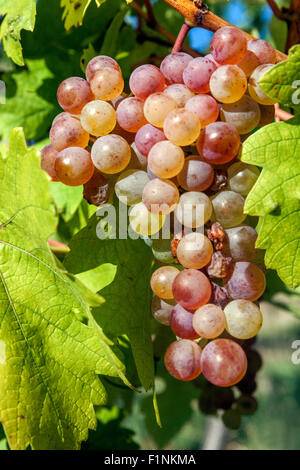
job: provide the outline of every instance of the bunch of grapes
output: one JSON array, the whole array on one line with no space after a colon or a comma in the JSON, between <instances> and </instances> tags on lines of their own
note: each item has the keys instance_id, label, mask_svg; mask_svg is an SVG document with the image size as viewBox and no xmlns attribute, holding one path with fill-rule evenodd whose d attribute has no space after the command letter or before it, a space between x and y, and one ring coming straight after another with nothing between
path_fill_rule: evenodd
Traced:
<instances>
[{"instance_id":1,"label":"bunch of grapes","mask_svg":"<svg viewBox=\"0 0 300 470\"><path fill-rule=\"evenodd\" d=\"M50 132L50 144L42 150L41 166L53 180L72 186L84 185L83 195L89 203L100 206L110 201L114 192L121 204L129 206L129 227L149 244L157 261L163 265L152 274L151 285L154 294L152 310L157 322L170 326L178 339L165 352L165 365L170 374L182 381L193 380L202 373L209 382L217 386L229 387L242 380L247 369L247 357L239 341L256 336L262 324L262 315L257 302L265 290L265 274L257 264L256 231L245 223L244 200L259 176L259 169L239 161L241 142L255 129L273 121L275 103L259 88L259 78L276 63L276 53L272 46L261 40L247 40L243 32L233 27L224 27L216 32L211 41L211 55L195 58L179 51L165 57L159 68L148 63L133 70L129 81L130 95L125 95L123 77L118 63L110 57L97 56L87 64L86 80L76 77L66 79L58 88L58 102L64 111L54 119ZM170 228L168 237L162 235L167 224ZM203 338L207 343L201 348Z\"/></svg>"}]
</instances>

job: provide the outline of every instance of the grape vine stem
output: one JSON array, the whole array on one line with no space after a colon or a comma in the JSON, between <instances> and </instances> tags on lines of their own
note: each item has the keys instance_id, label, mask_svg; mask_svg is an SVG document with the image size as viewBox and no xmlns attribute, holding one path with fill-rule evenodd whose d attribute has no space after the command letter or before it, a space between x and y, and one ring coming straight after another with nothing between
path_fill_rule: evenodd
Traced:
<instances>
[{"instance_id":1,"label":"grape vine stem","mask_svg":"<svg viewBox=\"0 0 300 470\"><path fill-rule=\"evenodd\" d=\"M191 28L185 23L184 22L179 33L174 44L172 51L172 53L175 53L180 51L183 45L183 43L188 33Z\"/></svg>"}]
</instances>

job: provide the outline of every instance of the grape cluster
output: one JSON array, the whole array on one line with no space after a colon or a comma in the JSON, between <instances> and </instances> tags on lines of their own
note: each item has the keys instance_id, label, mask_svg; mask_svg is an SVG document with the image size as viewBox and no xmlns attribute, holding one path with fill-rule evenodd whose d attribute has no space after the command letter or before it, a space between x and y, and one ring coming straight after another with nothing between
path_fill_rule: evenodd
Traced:
<instances>
[{"instance_id":1,"label":"grape cluster","mask_svg":"<svg viewBox=\"0 0 300 470\"><path fill-rule=\"evenodd\" d=\"M50 132L50 144L42 150L41 166L53 180L72 186L84 185L83 195L89 203L100 206L110 201L114 193L122 204L129 206L129 227L150 245L157 262L164 264L152 274L151 287L154 293L152 312L157 321L170 327L178 338L165 352L165 367L176 378L185 381L194 379L201 374L212 384L227 388L242 380L247 369L247 356L238 341L254 337L262 326L262 314L256 302L265 290L265 274L255 263L257 256L255 245L257 234L251 226L245 225L244 200L259 176L259 169L239 161L241 142L256 128L272 122L274 115L274 103L259 87L259 78L276 63L276 53L272 46L261 40L247 40L243 32L233 27L222 27L212 38L210 55L195 58L179 51L165 57L159 68L148 63L133 70L129 81L130 95L124 94L124 81L118 63L110 57L97 56L87 64L86 80L76 77L68 78L59 86L57 96L63 112L54 119ZM172 235L167 238L160 236L168 221ZM204 349L199 346L199 338L208 339Z\"/></svg>"}]
</instances>

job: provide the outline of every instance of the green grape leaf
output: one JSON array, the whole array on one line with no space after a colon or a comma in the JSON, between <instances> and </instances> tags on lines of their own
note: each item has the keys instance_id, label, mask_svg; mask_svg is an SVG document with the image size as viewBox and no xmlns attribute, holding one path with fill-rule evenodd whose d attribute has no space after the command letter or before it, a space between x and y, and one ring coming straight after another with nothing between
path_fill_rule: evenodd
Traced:
<instances>
[{"instance_id":1,"label":"green grape leaf","mask_svg":"<svg viewBox=\"0 0 300 470\"><path fill-rule=\"evenodd\" d=\"M92 44L89 44L87 48L84 49L80 60L80 64L82 72L85 73L86 67L89 61L97 55L97 53L95 49Z\"/></svg>"},{"instance_id":2,"label":"green grape leaf","mask_svg":"<svg viewBox=\"0 0 300 470\"><path fill-rule=\"evenodd\" d=\"M298 158L300 151L300 116L288 121L270 124L249 137L244 144L241 158L244 162L262 167L263 169L259 178L246 199L245 212L250 215L262 217L258 226L259 236L256 246L267 249L265 260L267 267L276 269L282 280L288 285L294 288L300 284L300 253L299 249L300 237L299 212L300 188L300 163Z\"/></svg>"},{"instance_id":3,"label":"green grape leaf","mask_svg":"<svg viewBox=\"0 0 300 470\"><path fill-rule=\"evenodd\" d=\"M21 66L24 65L21 43L20 44L21 34L21 30L33 31L35 23L36 9L36 0L13 0L15 1L0 0L0 15L5 16L3 17L0 29L0 40L3 40L4 49L8 57L10 57L16 64Z\"/></svg>"},{"instance_id":4,"label":"green grape leaf","mask_svg":"<svg viewBox=\"0 0 300 470\"><path fill-rule=\"evenodd\" d=\"M111 57L115 56L118 37L125 16L129 9L125 8L120 10L117 14L113 20L106 33L104 39L101 49L101 55L107 55Z\"/></svg>"},{"instance_id":5,"label":"green grape leaf","mask_svg":"<svg viewBox=\"0 0 300 470\"><path fill-rule=\"evenodd\" d=\"M0 195L0 317L0 421L3 425L11 449L26 449L29 445L33 449L79 449L81 440L86 440L89 428L95 429L96 421L93 405L106 403L106 392L97 374L124 377L124 367L110 347L111 342L105 337L100 327L96 325L88 307L88 303L95 303L95 298L87 301L86 294L60 269L47 245L47 238L54 232L56 224L49 192L49 182L45 174L40 170L39 155L33 148L27 150L22 129L15 129L11 136L8 157L0 159L1 190ZM77 319L81 316L89 319L88 327Z\"/></svg>"},{"instance_id":6,"label":"green grape leaf","mask_svg":"<svg viewBox=\"0 0 300 470\"><path fill-rule=\"evenodd\" d=\"M74 187L67 186L59 182L50 182L50 191L56 207L57 211L63 218L65 222L69 222L79 207L82 200L82 194L83 190L82 186Z\"/></svg>"},{"instance_id":7,"label":"green grape leaf","mask_svg":"<svg viewBox=\"0 0 300 470\"><path fill-rule=\"evenodd\" d=\"M93 310L95 318L108 336L113 336L127 335L130 341L139 377L143 386L147 390L152 385L154 376L153 351L151 340L150 317L150 274L152 262L152 252L141 239L136 240L128 239L116 239L108 238L101 241L96 234L96 230L99 218L93 216L86 227L81 230L70 242L70 253L66 256L65 265L68 270L75 274L88 272L109 263L115 266L115 273L113 281L101 290L101 294L107 300L104 304ZM107 279L106 270L99 270L97 274L99 281L99 289Z\"/></svg>"},{"instance_id":8,"label":"green grape leaf","mask_svg":"<svg viewBox=\"0 0 300 470\"><path fill-rule=\"evenodd\" d=\"M296 112L300 112L300 81L299 77L300 59L300 44L291 48L288 56L288 60L280 63L275 66L266 73L264 74L259 83L261 87L266 94L277 102L285 106L293 108Z\"/></svg>"},{"instance_id":9,"label":"green grape leaf","mask_svg":"<svg viewBox=\"0 0 300 470\"><path fill-rule=\"evenodd\" d=\"M61 0L61 7L64 9L62 18L64 22L66 30L69 30L73 26L80 26L82 23L87 10L92 1L93 0L76 0L76 2L73 0ZM95 0L97 7L99 7L106 0Z\"/></svg>"}]
</instances>

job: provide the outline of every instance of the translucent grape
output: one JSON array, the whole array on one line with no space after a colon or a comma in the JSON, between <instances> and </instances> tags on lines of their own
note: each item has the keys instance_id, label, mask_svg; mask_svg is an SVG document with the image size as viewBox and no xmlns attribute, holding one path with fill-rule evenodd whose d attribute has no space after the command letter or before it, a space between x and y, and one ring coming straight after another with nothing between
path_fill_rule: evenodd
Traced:
<instances>
[{"instance_id":1,"label":"translucent grape","mask_svg":"<svg viewBox=\"0 0 300 470\"><path fill-rule=\"evenodd\" d=\"M224 310L225 315L226 319L226 330L232 337L240 339L248 339L256 336L261 328L263 321L262 313L261 312L257 305L250 301L246 300L239 299L228 303Z\"/></svg>"},{"instance_id":2,"label":"translucent grape","mask_svg":"<svg viewBox=\"0 0 300 470\"><path fill-rule=\"evenodd\" d=\"M116 123L116 113L113 107L109 103L100 100L90 101L87 105L85 105L82 111L80 120L83 128L92 135L97 137L106 135L110 133L115 127Z\"/></svg>"},{"instance_id":3,"label":"translucent grape","mask_svg":"<svg viewBox=\"0 0 300 470\"><path fill-rule=\"evenodd\" d=\"M182 266L186 268L201 269L210 262L213 252L213 248L211 243L209 239L204 235L195 231L184 236L180 241L177 248L177 257Z\"/></svg>"},{"instance_id":4,"label":"translucent grape","mask_svg":"<svg viewBox=\"0 0 300 470\"><path fill-rule=\"evenodd\" d=\"M224 330L226 325L226 321L225 316L223 310L219 307L213 304L207 304L197 309L193 316L193 327L200 337L212 339L218 337Z\"/></svg>"},{"instance_id":5,"label":"translucent grape","mask_svg":"<svg viewBox=\"0 0 300 470\"><path fill-rule=\"evenodd\" d=\"M200 361L201 357L201 349L194 341L182 339L172 343L168 348L165 354L164 359L165 366L169 373L174 377L179 380L184 381L190 381L198 377L201 373Z\"/></svg>"},{"instance_id":6,"label":"translucent grape","mask_svg":"<svg viewBox=\"0 0 300 470\"><path fill-rule=\"evenodd\" d=\"M180 272L178 269L173 266L164 266L155 270L151 277L150 284L153 291L157 296L163 299L173 299L174 297L172 289L172 285L175 278Z\"/></svg>"},{"instance_id":7,"label":"translucent grape","mask_svg":"<svg viewBox=\"0 0 300 470\"><path fill-rule=\"evenodd\" d=\"M215 64L210 60L206 58L202 57L198 57L190 61L188 65L185 69L183 73L183 80L185 85L192 91L198 93L206 93L210 91L210 80L213 73L217 68Z\"/></svg>"},{"instance_id":8,"label":"translucent grape","mask_svg":"<svg viewBox=\"0 0 300 470\"><path fill-rule=\"evenodd\" d=\"M167 179L172 178L178 174L182 170L184 163L184 153L182 149L178 146L166 140L156 143L152 148L149 153L148 160L148 164L151 171L155 175L160 178Z\"/></svg>"},{"instance_id":9,"label":"translucent grape","mask_svg":"<svg viewBox=\"0 0 300 470\"><path fill-rule=\"evenodd\" d=\"M148 96L154 93L163 91L165 87L165 78L163 74L160 69L153 65L149 64L145 64L136 68L132 73L130 77L129 83L130 89L134 95L141 99L145 100Z\"/></svg>"},{"instance_id":10,"label":"translucent grape","mask_svg":"<svg viewBox=\"0 0 300 470\"><path fill-rule=\"evenodd\" d=\"M63 113L59 113L54 119L52 123L52 126L57 122L61 120L62 122L67 119L69 118L73 118L78 120L80 119L80 115L71 114L66 112L61 112Z\"/></svg>"},{"instance_id":11,"label":"translucent grape","mask_svg":"<svg viewBox=\"0 0 300 470\"><path fill-rule=\"evenodd\" d=\"M147 98L144 105L144 115L148 122L154 126L161 128L163 127L165 119L170 112L174 110L177 106L175 100L166 94L162 93L154 93Z\"/></svg>"},{"instance_id":12,"label":"translucent grape","mask_svg":"<svg viewBox=\"0 0 300 470\"><path fill-rule=\"evenodd\" d=\"M176 145L182 146L186 146L191 144L196 141L199 136L200 130L200 122L196 114L184 108L176 109L169 113L164 122L164 132L166 136L169 141Z\"/></svg>"},{"instance_id":13,"label":"translucent grape","mask_svg":"<svg viewBox=\"0 0 300 470\"><path fill-rule=\"evenodd\" d=\"M132 170L127 170L120 175L115 185L115 191L116 195L121 202L129 206L140 203L142 200L142 196L145 185L149 182L149 178L146 172L141 170L131 169Z\"/></svg>"},{"instance_id":14,"label":"translucent grape","mask_svg":"<svg viewBox=\"0 0 300 470\"><path fill-rule=\"evenodd\" d=\"M253 40L248 41L248 50L254 53L258 59L261 65L262 64L275 64L276 62L276 52L272 45L266 41L264 40L257 39L253 39Z\"/></svg>"},{"instance_id":15,"label":"translucent grape","mask_svg":"<svg viewBox=\"0 0 300 470\"><path fill-rule=\"evenodd\" d=\"M155 295L154 296L152 302L152 314L155 319L160 323L166 326L170 326L170 320L171 312L176 303L175 299L164 300L159 297Z\"/></svg>"},{"instance_id":16,"label":"translucent grape","mask_svg":"<svg viewBox=\"0 0 300 470\"><path fill-rule=\"evenodd\" d=\"M212 183L214 179L214 172L213 168L210 164L203 161L199 159L199 156L195 155L191 155L185 159L183 169L177 176L178 183L181 187L187 191L203 191L207 189Z\"/></svg>"},{"instance_id":17,"label":"translucent grape","mask_svg":"<svg viewBox=\"0 0 300 470\"><path fill-rule=\"evenodd\" d=\"M274 105L260 105L261 117L259 124L258 122L258 127L263 127L273 122L274 122L275 116L275 109Z\"/></svg>"},{"instance_id":18,"label":"translucent grape","mask_svg":"<svg viewBox=\"0 0 300 470\"><path fill-rule=\"evenodd\" d=\"M175 100L176 103L179 108L184 107L187 101L194 96L194 93L185 86L186 85L180 84L172 84L174 85L169 85L162 93L166 94Z\"/></svg>"},{"instance_id":19,"label":"translucent grape","mask_svg":"<svg viewBox=\"0 0 300 470\"><path fill-rule=\"evenodd\" d=\"M101 206L105 204L109 201L110 191L109 185L106 179L99 171L95 169L94 173L91 179L84 185L83 196L86 201L90 204L97 206Z\"/></svg>"},{"instance_id":20,"label":"translucent grape","mask_svg":"<svg viewBox=\"0 0 300 470\"><path fill-rule=\"evenodd\" d=\"M254 101L249 95L244 95L240 100L234 103L227 104L223 104L223 105L220 111L220 116L222 121L226 122L235 126L240 134L247 134L257 127L259 123L261 115L260 108L256 101Z\"/></svg>"},{"instance_id":21,"label":"translucent grape","mask_svg":"<svg viewBox=\"0 0 300 470\"><path fill-rule=\"evenodd\" d=\"M237 101L241 99L247 89L247 79L244 73L238 66L234 65L225 65L218 68L212 75L210 81L210 90L214 98L219 101L223 103L232 103Z\"/></svg>"},{"instance_id":22,"label":"translucent grape","mask_svg":"<svg viewBox=\"0 0 300 470\"><path fill-rule=\"evenodd\" d=\"M103 136L97 139L93 145L91 154L92 158L94 164L97 169L104 173L111 174L118 173L125 169L129 162L131 157L131 151L129 146L125 139L120 136L113 134L108 134L110 135Z\"/></svg>"},{"instance_id":23,"label":"translucent grape","mask_svg":"<svg viewBox=\"0 0 300 470\"><path fill-rule=\"evenodd\" d=\"M140 98L131 97L123 100L119 105L116 112L117 114L117 119L119 126L127 131L136 133L139 129L147 123L145 116L143 111L144 103Z\"/></svg>"},{"instance_id":24,"label":"translucent grape","mask_svg":"<svg viewBox=\"0 0 300 470\"><path fill-rule=\"evenodd\" d=\"M162 130L155 127L150 124L147 124L139 129L135 137L135 144L139 152L143 155L147 157L151 149L156 143L166 139L166 138Z\"/></svg>"},{"instance_id":25,"label":"translucent grape","mask_svg":"<svg viewBox=\"0 0 300 470\"><path fill-rule=\"evenodd\" d=\"M179 202L175 210L176 217L181 224L186 227L195 228L203 226L210 218L212 214L212 204L209 198L206 194L201 192L191 191L192 192L187 192L181 195Z\"/></svg>"},{"instance_id":26,"label":"translucent grape","mask_svg":"<svg viewBox=\"0 0 300 470\"><path fill-rule=\"evenodd\" d=\"M158 232L162 227L165 221L165 216L158 214L154 214L148 211L147 207L142 202L138 204L131 207L129 214L129 219L132 230L140 235L145 236L152 235Z\"/></svg>"},{"instance_id":27,"label":"translucent grape","mask_svg":"<svg viewBox=\"0 0 300 470\"><path fill-rule=\"evenodd\" d=\"M207 277L201 272L197 270L193 269L186 269L178 274L174 280L173 285L173 295L176 300L181 306L190 311L193 311L206 304L209 300L211 296L211 285Z\"/></svg>"},{"instance_id":28,"label":"translucent grape","mask_svg":"<svg viewBox=\"0 0 300 470\"><path fill-rule=\"evenodd\" d=\"M216 62L222 65L229 64L233 65L239 63L244 57L246 53L247 49L247 41L246 37L242 31L234 27L229 26L225 26L217 30L213 37L211 41L211 53Z\"/></svg>"},{"instance_id":29,"label":"translucent grape","mask_svg":"<svg viewBox=\"0 0 300 470\"><path fill-rule=\"evenodd\" d=\"M216 122L209 125L201 131L197 144L197 149L200 155L209 163L218 165L227 163L233 159L238 153L240 146L240 137L238 131L232 124L220 122Z\"/></svg>"},{"instance_id":30,"label":"translucent grape","mask_svg":"<svg viewBox=\"0 0 300 470\"><path fill-rule=\"evenodd\" d=\"M62 82L59 87L57 93L57 97L59 104L66 112L76 114L80 114L81 110L87 103L93 99L93 95L91 91L89 83L85 80L79 77L70 77Z\"/></svg>"},{"instance_id":31,"label":"translucent grape","mask_svg":"<svg viewBox=\"0 0 300 470\"><path fill-rule=\"evenodd\" d=\"M216 66L216 68L220 67L220 64L216 62L212 55L213 54L206 54L204 57L208 59L213 62Z\"/></svg>"},{"instance_id":32,"label":"translucent grape","mask_svg":"<svg viewBox=\"0 0 300 470\"><path fill-rule=\"evenodd\" d=\"M67 185L72 186L78 186L83 184L87 182L93 175L94 171L94 167L91 158L90 153L84 149L77 147L71 147L66 149L65 149L58 153L55 164L55 169L57 177L61 182Z\"/></svg>"},{"instance_id":33,"label":"translucent grape","mask_svg":"<svg viewBox=\"0 0 300 470\"><path fill-rule=\"evenodd\" d=\"M234 270L230 278L227 280L226 287L232 299L243 299L247 300L254 301L261 297L265 290L266 285L266 281L265 276L263 272L259 267L254 264L247 262L242 261L235 264Z\"/></svg>"},{"instance_id":34,"label":"translucent grape","mask_svg":"<svg viewBox=\"0 0 300 470\"><path fill-rule=\"evenodd\" d=\"M265 94L259 86L259 82L263 75L272 68L275 66L272 64L267 64L265 65L261 65L256 68L252 74L249 79L248 89L249 93L254 100L260 104L265 105L270 105L275 104L275 100L272 99Z\"/></svg>"},{"instance_id":35,"label":"translucent grape","mask_svg":"<svg viewBox=\"0 0 300 470\"><path fill-rule=\"evenodd\" d=\"M102 56L97 56L92 59L87 65L86 70L86 77L89 82L90 82L93 77L96 73L104 68L110 67L120 72L120 68L117 62L112 58L108 56L100 55Z\"/></svg>"},{"instance_id":36,"label":"translucent grape","mask_svg":"<svg viewBox=\"0 0 300 470\"><path fill-rule=\"evenodd\" d=\"M252 51L248 50L247 50L246 54L242 61L241 61L237 64L239 68L241 68L248 79L251 75L255 69L257 67L261 64L258 58Z\"/></svg>"},{"instance_id":37,"label":"translucent grape","mask_svg":"<svg viewBox=\"0 0 300 470\"><path fill-rule=\"evenodd\" d=\"M44 147L41 152L41 169L47 173L51 178L53 181L57 181L57 179L55 167L55 163L58 153L57 151L51 144Z\"/></svg>"},{"instance_id":38,"label":"translucent grape","mask_svg":"<svg viewBox=\"0 0 300 470\"><path fill-rule=\"evenodd\" d=\"M197 115L200 121L201 129L212 123L216 121L219 115L219 108L218 104L214 98L209 95L203 94L201 95L197 95L188 100L185 106L185 108L191 111Z\"/></svg>"},{"instance_id":39,"label":"translucent grape","mask_svg":"<svg viewBox=\"0 0 300 470\"><path fill-rule=\"evenodd\" d=\"M167 264L170 264L175 262L175 260L172 254L171 247L171 240L167 239L156 239L158 240L153 240L152 247L152 251L154 256L159 262Z\"/></svg>"},{"instance_id":40,"label":"translucent grape","mask_svg":"<svg viewBox=\"0 0 300 470\"><path fill-rule=\"evenodd\" d=\"M242 162L236 162L228 168L227 172L228 174L228 182L229 188L233 191L237 192L244 196L248 194L257 180L260 174L258 168L253 165L248 165Z\"/></svg>"},{"instance_id":41,"label":"translucent grape","mask_svg":"<svg viewBox=\"0 0 300 470\"><path fill-rule=\"evenodd\" d=\"M245 353L239 344L229 339L217 339L208 343L202 351L201 362L201 366L203 374L208 381L217 386L226 387L232 386L240 381L245 375L247 368L247 358Z\"/></svg>"},{"instance_id":42,"label":"translucent grape","mask_svg":"<svg viewBox=\"0 0 300 470\"><path fill-rule=\"evenodd\" d=\"M179 193L178 189L174 183L168 180L164 180L157 178L149 181L144 187L142 199L148 210L153 213L158 213L166 215L170 213L174 210L179 199Z\"/></svg>"},{"instance_id":43,"label":"translucent grape","mask_svg":"<svg viewBox=\"0 0 300 470\"><path fill-rule=\"evenodd\" d=\"M94 74L90 82L92 92L97 99L107 101L112 100L116 98L123 92L124 86L124 81L122 75L120 71L110 67L105 67Z\"/></svg>"},{"instance_id":44,"label":"translucent grape","mask_svg":"<svg viewBox=\"0 0 300 470\"><path fill-rule=\"evenodd\" d=\"M56 150L59 151L69 147L80 147L84 148L88 146L90 135L82 127L80 121L71 117L66 117L60 119L53 124L50 131L50 139L51 143Z\"/></svg>"},{"instance_id":45,"label":"translucent grape","mask_svg":"<svg viewBox=\"0 0 300 470\"><path fill-rule=\"evenodd\" d=\"M183 73L189 62L193 60L193 57L183 52L176 52L166 56L163 60L160 66L160 69L165 77L168 84L183 84Z\"/></svg>"},{"instance_id":46,"label":"translucent grape","mask_svg":"<svg viewBox=\"0 0 300 470\"><path fill-rule=\"evenodd\" d=\"M198 338L199 335L196 333L193 327L193 313L192 313L185 309L178 303L171 311L170 322L170 326L175 335L180 338L185 339L190 339L190 340Z\"/></svg>"},{"instance_id":47,"label":"translucent grape","mask_svg":"<svg viewBox=\"0 0 300 470\"><path fill-rule=\"evenodd\" d=\"M254 255L255 249L255 245L257 237L257 233L251 226L243 225L245 226L236 227L225 230L227 237L227 243L230 255L234 261L250 261Z\"/></svg>"},{"instance_id":48,"label":"translucent grape","mask_svg":"<svg viewBox=\"0 0 300 470\"><path fill-rule=\"evenodd\" d=\"M234 227L242 223L246 216L243 211L244 209L244 198L239 194L235 192L226 190L218 193L212 198L212 203L214 212L213 216L214 220L215 220L221 224L223 228L229 228Z\"/></svg>"}]
</instances>

